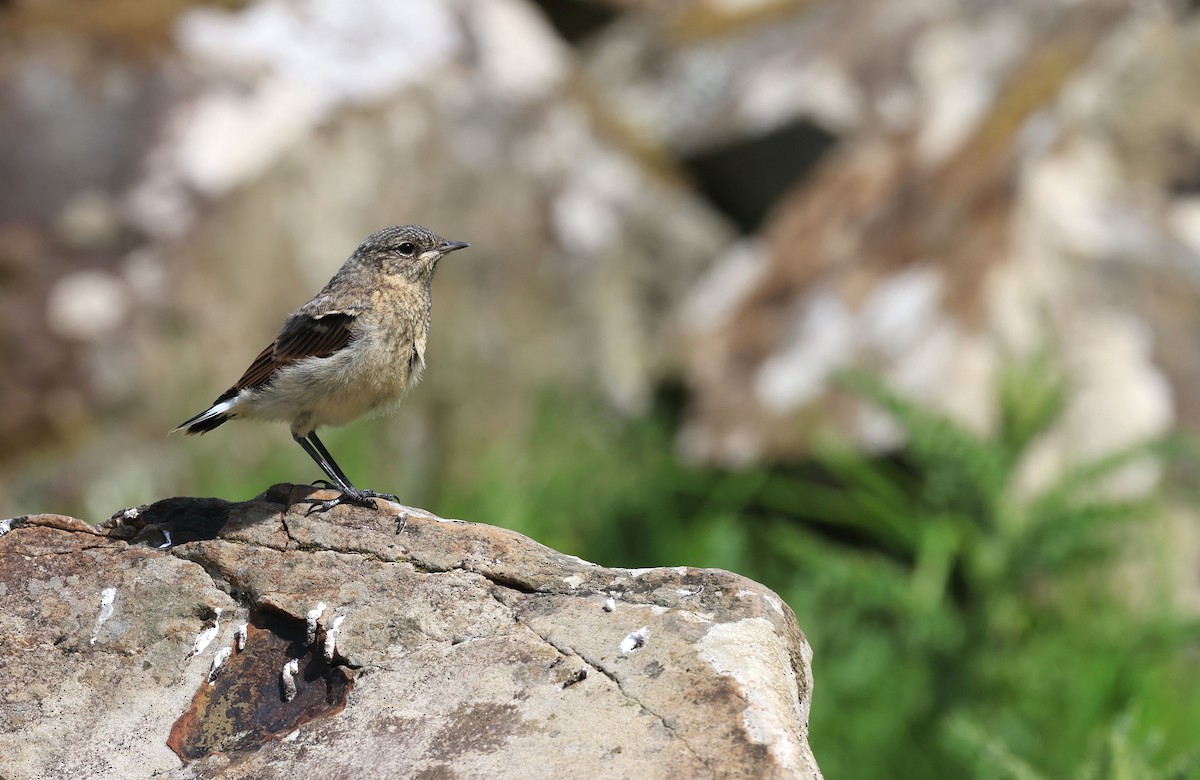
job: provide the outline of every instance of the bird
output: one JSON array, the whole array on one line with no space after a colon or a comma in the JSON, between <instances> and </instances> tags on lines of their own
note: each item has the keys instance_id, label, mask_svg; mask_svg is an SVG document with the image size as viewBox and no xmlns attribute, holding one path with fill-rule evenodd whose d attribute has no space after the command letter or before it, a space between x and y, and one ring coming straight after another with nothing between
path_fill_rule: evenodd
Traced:
<instances>
[{"instance_id":1,"label":"bird","mask_svg":"<svg viewBox=\"0 0 1200 780\"><path fill-rule=\"evenodd\" d=\"M330 479L313 482L340 491L337 499L313 501L309 511L324 511L344 503L375 509L375 498L396 501L396 496L355 487L315 433L319 427L344 425L358 418L392 409L422 376L430 324L432 278L441 259L449 253L469 247L468 243L448 240L417 224L388 227L366 237L319 293L287 317L274 341L260 352L238 380L205 410L172 429L190 435L207 433L233 419L288 422L292 437Z\"/></svg>"}]
</instances>

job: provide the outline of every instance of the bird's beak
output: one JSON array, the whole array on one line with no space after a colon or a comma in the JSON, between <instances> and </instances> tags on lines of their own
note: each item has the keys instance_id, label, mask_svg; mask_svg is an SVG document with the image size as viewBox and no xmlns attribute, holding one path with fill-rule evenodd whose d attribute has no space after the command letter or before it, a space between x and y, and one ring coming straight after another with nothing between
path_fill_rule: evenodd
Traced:
<instances>
[{"instance_id":1,"label":"bird's beak","mask_svg":"<svg viewBox=\"0 0 1200 780\"><path fill-rule=\"evenodd\" d=\"M444 241L438 248L441 254L444 254L469 247L469 244L465 242L451 241Z\"/></svg>"}]
</instances>

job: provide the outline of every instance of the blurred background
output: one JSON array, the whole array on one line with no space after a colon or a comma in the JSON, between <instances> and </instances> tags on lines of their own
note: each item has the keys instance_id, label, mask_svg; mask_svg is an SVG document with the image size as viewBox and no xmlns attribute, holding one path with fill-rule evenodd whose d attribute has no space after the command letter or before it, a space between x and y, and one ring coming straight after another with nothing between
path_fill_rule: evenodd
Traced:
<instances>
[{"instance_id":1,"label":"blurred background","mask_svg":"<svg viewBox=\"0 0 1200 780\"><path fill-rule=\"evenodd\" d=\"M443 262L436 283L427 375L394 417L360 422L323 437L353 480L439 514L512 527L554 547L609 566L722 566L766 583L789 601L816 652L812 745L827 777L1200 778L1200 537L1191 436L1200 428L1200 17L1196 3L1147 0L542 0L228 0L4 0L0 15L0 516L56 511L98 522L119 509L181 494L247 500L273 483L321 477L282 425L237 424L188 440L165 432L219 395L370 231L412 221L473 246Z\"/></svg>"}]
</instances>

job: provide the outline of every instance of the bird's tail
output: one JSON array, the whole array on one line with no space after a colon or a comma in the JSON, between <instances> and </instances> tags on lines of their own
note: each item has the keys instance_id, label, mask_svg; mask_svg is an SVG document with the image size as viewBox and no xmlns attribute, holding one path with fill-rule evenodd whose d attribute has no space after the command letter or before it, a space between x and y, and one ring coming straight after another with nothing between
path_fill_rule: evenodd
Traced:
<instances>
[{"instance_id":1,"label":"bird's tail","mask_svg":"<svg viewBox=\"0 0 1200 780\"><path fill-rule=\"evenodd\" d=\"M234 417L229 411L234 405L234 398L223 398L214 403L211 407L197 415L183 422L170 432L174 433L182 430L186 435L201 434L213 430Z\"/></svg>"}]
</instances>

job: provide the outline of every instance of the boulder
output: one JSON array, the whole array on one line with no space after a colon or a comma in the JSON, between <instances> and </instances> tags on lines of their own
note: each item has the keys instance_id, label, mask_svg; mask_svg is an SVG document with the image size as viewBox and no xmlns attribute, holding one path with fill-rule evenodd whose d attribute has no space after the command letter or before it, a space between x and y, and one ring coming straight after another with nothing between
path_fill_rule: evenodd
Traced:
<instances>
[{"instance_id":1,"label":"boulder","mask_svg":"<svg viewBox=\"0 0 1200 780\"><path fill-rule=\"evenodd\" d=\"M181 497L122 512L100 528L60 515L31 515L0 523L0 633L0 775L10 780L68 777L256 778L261 777L785 777L820 778L806 735L812 690L811 651L789 608L767 588L729 572L682 567L638 570L604 568L552 550L511 531L441 518L385 501L374 510L345 506L310 515L308 499L332 495L306 486L278 485L247 503Z\"/></svg>"},{"instance_id":2,"label":"boulder","mask_svg":"<svg viewBox=\"0 0 1200 780\"><path fill-rule=\"evenodd\" d=\"M846 368L865 368L924 405L943 412L984 434L1002 425L997 390L1009 371L1041 354L1071 390L1066 410L1022 467L1022 488L1030 493L1052 482L1065 468L1199 422L1192 383L1197 375L1195 312L1197 128L1193 103L1180 98L1200 65L1194 47L1200 28L1195 16L1137 12L1124 4L1102 1L1074 4L955 2L929 15L907 5L890 18L880 3L821 4L826 13L801 15L791 23L823 30L820 46L785 46L739 78L791 68L793 84L815 69L846 88L834 93L854 100L853 121L834 122L829 108L807 107L799 115L841 134L837 146L775 203L760 229L719 258L683 309L687 385L693 396L681 448L694 458L732 465L805 457L831 432L870 452L900 446L901 431L887 418L848 400L834 379ZM1131 492L1153 484L1157 471L1143 467L1122 481ZM755 94L749 81L734 94ZM859 15L879 23L868 29Z\"/></svg>"}]
</instances>

